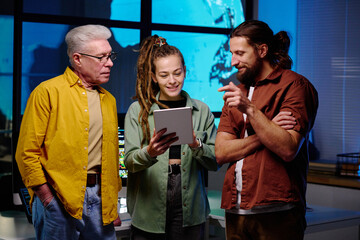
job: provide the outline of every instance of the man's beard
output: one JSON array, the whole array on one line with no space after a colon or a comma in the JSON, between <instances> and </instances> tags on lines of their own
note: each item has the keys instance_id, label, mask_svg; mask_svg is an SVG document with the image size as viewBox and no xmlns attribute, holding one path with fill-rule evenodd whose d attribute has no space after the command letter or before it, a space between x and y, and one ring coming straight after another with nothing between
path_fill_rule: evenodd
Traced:
<instances>
[{"instance_id":1,"label":"man's beard","mask_svg":"<svg viewBox=\"0 0 360 240\"><path fill-rule=\"evenodd\" d=\"M246 68L244 73L237 72L236 76L238 80L248 88L254 84L255 83L255 79L258 75L260 72L262 65L262 61L258 58L257 58L255 63L254 64L251 68L245 67Z\"/></svg>"}]
</instances>

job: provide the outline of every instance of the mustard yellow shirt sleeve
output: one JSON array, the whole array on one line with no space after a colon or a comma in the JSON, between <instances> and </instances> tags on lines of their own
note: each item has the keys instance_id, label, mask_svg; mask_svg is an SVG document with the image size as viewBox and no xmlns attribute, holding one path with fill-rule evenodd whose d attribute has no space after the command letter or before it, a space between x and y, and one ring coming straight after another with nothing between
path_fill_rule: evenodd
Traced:
<instances>
[{"instance_id":1,"label":"mustard yellow shirt sleeve","mask_svg":"<svg viewBox=\"0 0 360 240\"><path fill-rule=\"evenodd\" d=\"M42 169L41 160L46 153L42 147L47 127L50 110L48 95L40 88L36 88L31 94L28 100L26 109L22 121L15 157L24 183L27 188L29 188L46 183L46 178Z\"/></svg>"}]
</instances>

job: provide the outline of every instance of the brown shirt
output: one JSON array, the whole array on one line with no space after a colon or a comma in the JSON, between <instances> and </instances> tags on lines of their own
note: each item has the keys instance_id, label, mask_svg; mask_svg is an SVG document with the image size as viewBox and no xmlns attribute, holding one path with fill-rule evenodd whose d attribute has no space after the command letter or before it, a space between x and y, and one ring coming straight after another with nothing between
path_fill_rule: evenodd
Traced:
<instances>
[{"instance_id":1,"label":"brown shirt","mask_svg":"<svg viewBox=\"0 0 360 240\"><path fill-rule=\"evenodd\" d=\"M313 126L318 106L318 98L316 89L313 86L306 78L290 70L279 69L275 69L267 78L256 83L252 99L252 103L266 115L269 119L273 119L280 111L290 111L296 119L296 124L293 129L304 136L305 140L298 154L292 162L285 162L279 157L263 146L253 153L245 157L242 172L243 183L241 195L241 203L240 208L245 209L250 209L254 207L276 203L300 203L305 207L306 178L308 165L308 134ZM220 132L226 132L235 135L239 138L243 138L246 127L249 135L255 134L248 120L244 123L243 113L235 108L229 108L224 104L218 130ZM235 171L236 161L230 164L225 177L222 196L222 208L229 209L236 206L237 194L235 179ZM242 83L238 86L246 96L249 92Z\"/></svg>"}]
</instances>

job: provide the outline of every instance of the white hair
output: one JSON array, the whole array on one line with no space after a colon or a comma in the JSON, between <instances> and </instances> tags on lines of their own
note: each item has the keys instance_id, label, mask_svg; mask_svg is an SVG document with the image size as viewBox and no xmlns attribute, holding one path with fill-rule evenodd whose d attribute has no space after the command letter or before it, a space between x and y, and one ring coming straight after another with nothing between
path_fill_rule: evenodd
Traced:
<instances>
[{"instance_id":1,"label":"white hair","mask_svg":"<svg viewBox=\"0 0 360 240\"><path fill-rule=\"evenodd\" d=\"M73 62L72 55L76 52L80 52L84 51L87 45L90 41L102 39L109 39L112 35L111 31L106 27L101 25L94 25L88 24L90 25L87 25L76 27L72 29L66 34L65 39L67 46L67 54L68 54L71 65L73 66Z\"/></svg>"}]
</instances>

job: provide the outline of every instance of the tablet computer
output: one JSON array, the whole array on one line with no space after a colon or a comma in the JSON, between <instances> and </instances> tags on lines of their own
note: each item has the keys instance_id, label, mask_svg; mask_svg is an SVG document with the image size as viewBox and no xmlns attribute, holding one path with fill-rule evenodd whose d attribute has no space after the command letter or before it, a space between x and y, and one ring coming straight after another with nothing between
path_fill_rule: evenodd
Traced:
<instances>
[{"instance_id":1,"label":"tablet computer","mask_svg":"<svg viewBox=\"0 0 360 240\"><path fill-rule=\"evenodd\" d=\"M177 137L179 137L178 141L177 141L170 145L191 144L193 141L193 135L192 114L191 107L183 107L179 108L174 108L166 109L154 110L154 114L155 128L157 132L165 128L167 129L165 135L175 132Z\"/></svg>"}]
</instances>

